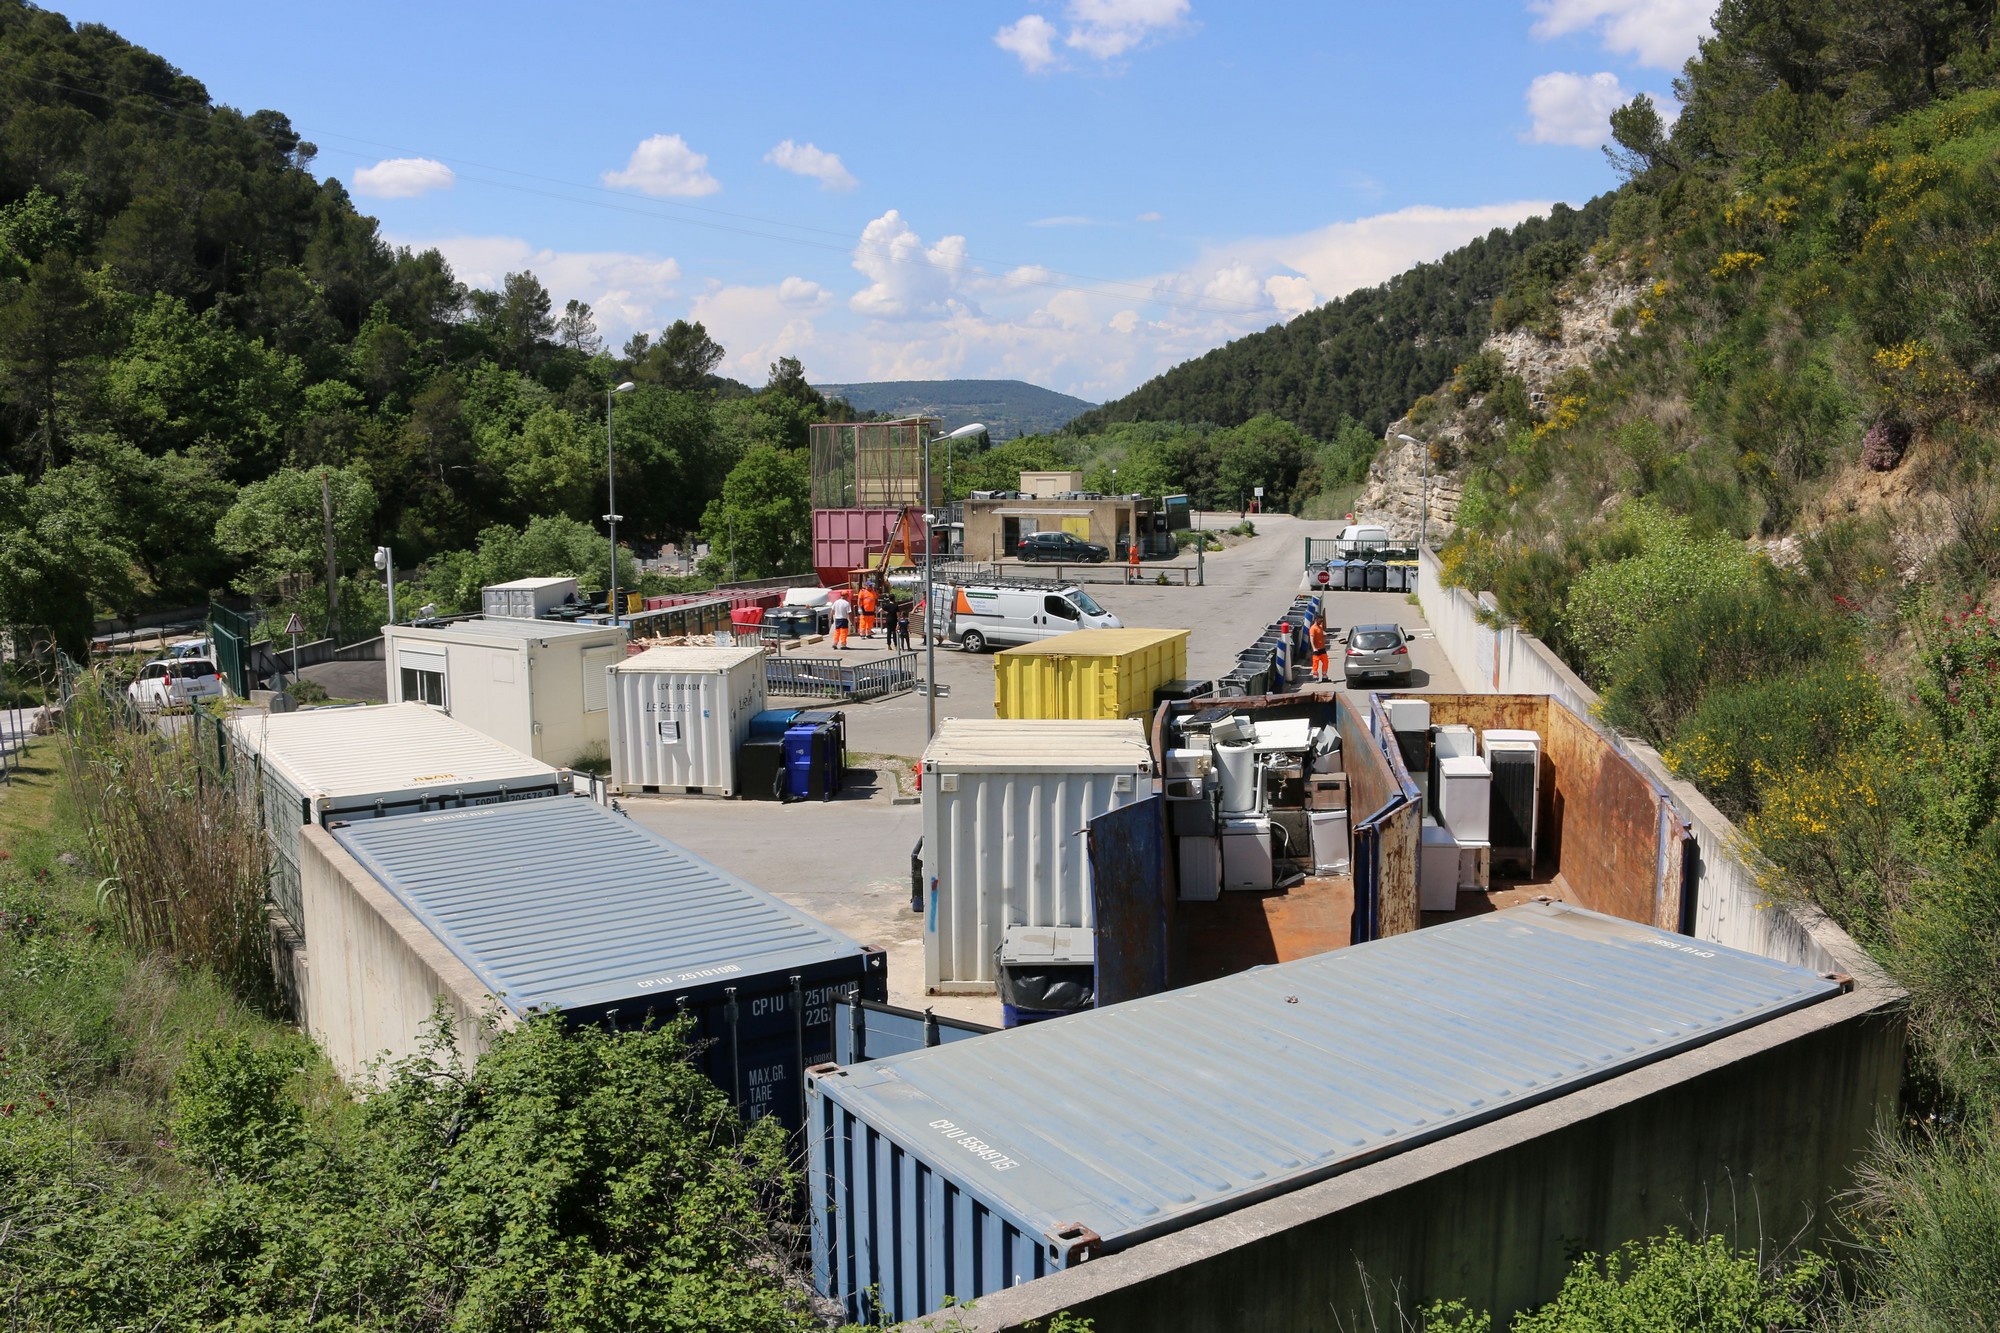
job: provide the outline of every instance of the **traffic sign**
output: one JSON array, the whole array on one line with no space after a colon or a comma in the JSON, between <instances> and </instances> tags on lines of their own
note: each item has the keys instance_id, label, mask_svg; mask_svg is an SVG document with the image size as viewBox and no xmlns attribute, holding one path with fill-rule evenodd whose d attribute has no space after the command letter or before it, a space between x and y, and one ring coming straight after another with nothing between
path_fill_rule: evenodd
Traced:
<instances>
[{"instance_id":1,"label":"traffic sign","mask_svg":"<svg viewBox=\"0 0 2000 1333\"><path fill-rule=\"evenodd\" d=\"M290 637L302 634L305 630L298 614L294 612L290 616L283 632Z\"/></svg>"}]
</instances>

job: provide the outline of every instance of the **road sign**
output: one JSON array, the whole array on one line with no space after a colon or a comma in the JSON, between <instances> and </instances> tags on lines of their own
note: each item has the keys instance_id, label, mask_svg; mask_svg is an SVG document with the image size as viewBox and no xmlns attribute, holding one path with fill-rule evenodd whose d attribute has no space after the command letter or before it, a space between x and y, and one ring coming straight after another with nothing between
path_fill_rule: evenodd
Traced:
<instances>
[{"instance_id":1,"label":"road sign","mask_svg":"<svg viewBox=\"0 0 2000 1333\"><path fill-rule=\"evenodd\" d=\"M296 612L291 614L283 632L289 636L301 635L305 631L299 616Z\"/></svg>"},{"instance_id":2,"label":"road sign","mask_svg":"<svg viewBox=\"0 0 2000 1333\"><path fill-rule=\"evenodd\" d=\"M1264 486L1257 486L1253 488L1253 495L1257 498L1262 498L1266 492Z\"/></svg>"}]
</instances>

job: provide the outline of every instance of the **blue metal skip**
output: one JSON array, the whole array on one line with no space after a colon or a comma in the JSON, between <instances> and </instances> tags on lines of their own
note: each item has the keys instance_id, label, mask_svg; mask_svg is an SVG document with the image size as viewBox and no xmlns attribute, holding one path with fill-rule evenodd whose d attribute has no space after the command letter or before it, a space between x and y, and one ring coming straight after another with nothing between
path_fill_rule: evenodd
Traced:
<instances>
[{"instance_id":1,"label":"blue metal skip","mask_svg":"<svg viewBox=\"0 0 2000 1333\"><path fill-rule=\"evenodd\" d=\"M1787 965L1558 904L1529 905L1019 1029L807 1077L815 1282L854 1318L909 1319L1198 1222L1585 1086L1840 993L1839 983Z\"/></svg>"}]
</instances>

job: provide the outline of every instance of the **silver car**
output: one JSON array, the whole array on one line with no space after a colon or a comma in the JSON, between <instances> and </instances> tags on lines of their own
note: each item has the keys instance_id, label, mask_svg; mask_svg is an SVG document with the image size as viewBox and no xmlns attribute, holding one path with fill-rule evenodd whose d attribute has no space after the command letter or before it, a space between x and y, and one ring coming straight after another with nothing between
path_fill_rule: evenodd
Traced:
<instances>
[{"instance_id":1,"label":"silver car","mask_svg":"<svg viewBox=\"0 0 2000 1333\"><path fill-rule=\"evenodd\" d=\"M1347 634L1344 661L1345 680L1350 687L1362 682L1378 679L1393 680L1406 688L1411 682L1411 670L1407 636L1400 626L1391 624L1353 626Z\"/></svg>"}]
</instances>

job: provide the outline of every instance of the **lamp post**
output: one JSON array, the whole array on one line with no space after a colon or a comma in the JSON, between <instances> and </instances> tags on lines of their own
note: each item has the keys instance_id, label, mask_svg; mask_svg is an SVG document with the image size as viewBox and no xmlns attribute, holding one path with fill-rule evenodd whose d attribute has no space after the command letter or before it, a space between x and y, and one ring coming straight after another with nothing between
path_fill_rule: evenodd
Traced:
<instances>
[{"instance_id":1,"label":"lamp post","mask_svg":"<svg viewBox=\"0 0 2000 1333\"><path fill-rule=\"evenodd\" d=\"M614 626L622 622L618 604L618 581L616 528L621 516L616 512L615 495L615 460L612 423L612 403L615 396L633 391L636 387L635 382L627 381L607 389L607 513L603 516L608 525L610 545L610 565L608 609Z\"/></svg>"},{"instance_id":2,"label":"lamp post","mask_svg":"<svg viewBox=\"0 0 2000 1333\"><path fill-rule=\"evenodd\" d=\"M923 613L925 617L927 730L927 740L935 735L937 684L935 674L935 648L933 590L933 562L936 516L932 511L931 478L931 447L938 440L926 440L922 458L925 536ZM984 433L987 429L983 423L970 423L938 438L947 442Z\"/></svg>"},{"instance_id":3,"label":"lamp post","mask_svg":"<svg viewBox=\"0 0 2000 1333\"><path fill-rule=\"evenodd\" d=\"M388 604L388 620L391 625L396 624L393 551L387 546L380 546L376 550L374 559L375 567L385 572Z\"/></svg>"},{"instance_id":4,"label":"lamp post","mask_svg":"<svg viewBox=\"0 0 2000 1333\"><path fill-rule=\"evenodd\" d=\"M1427 531L1430 473L1430 451L1427 444L1409 435L1400 433L1395 437L1400 441L1419 446L1423 462L1423 474L1422 503L1420 515L1419 550L1427 549Z\"/></svg>"}]
</instances>

